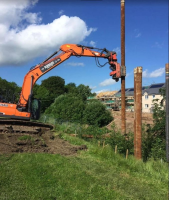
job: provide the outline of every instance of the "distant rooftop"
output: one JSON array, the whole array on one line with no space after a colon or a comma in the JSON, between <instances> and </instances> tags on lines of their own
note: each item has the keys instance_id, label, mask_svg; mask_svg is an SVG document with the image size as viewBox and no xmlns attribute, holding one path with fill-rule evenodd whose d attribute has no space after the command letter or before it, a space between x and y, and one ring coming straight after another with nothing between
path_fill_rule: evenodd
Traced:
<instances>
[{"instance_id":1,"label":"distant rooftop","mask_svg":"<svg viewBox=\"0 0 169 200\"><path fill-rule=\"evenodd\" d=\"M108 96L112 96L118 92L116 91L105 91L107 92L102 92L97 94L97 97L100 97L98 98Z\"/></svg>"},{"instance_id":2,"label":"distant rooftop","mask_svg":"<svg viewBox=\"0 0 169 200\"><path fill-rule=\"evenodd\" d=\"M142 93L143 95L146 91L148 94L159 94L159 89L165 87L165 83L158 83L156 84L152 84L148 86L143 86L142 89ZM126 88L125 91L125 95L128 96L133 96L134 94L134 88ZM121 89L114 95L117 96L121 96Z\"/></svg>"}]
</instances>

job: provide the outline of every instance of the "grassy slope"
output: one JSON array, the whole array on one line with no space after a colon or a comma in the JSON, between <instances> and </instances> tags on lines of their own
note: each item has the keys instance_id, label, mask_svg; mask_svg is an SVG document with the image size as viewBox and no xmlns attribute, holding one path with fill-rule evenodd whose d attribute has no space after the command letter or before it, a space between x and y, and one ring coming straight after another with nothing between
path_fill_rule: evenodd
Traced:
<instances>
[{"instance_id":1,"label":"grassy slope","mask_svg":"<svg viewBox=\"0 0 169 200\"><path fill-rule=\"evenodd\" d=\"M158 162L150 161L146 163L140 161L136 161L132 156L127 160L119 155L115 155L108 146L104 148L93 145L80 139L71 137L64 135L63 137L74 144L87 144L89 149L88 151L79 153L78 157L63 157L59 155L39 154L19 154L4 156L0 156L0 200L5 199L14 200L27 199L46 200L51 199L64 200L95 200L130 199L147 199L154 200L167 199L168 183L168 179L167 164Z\"/></svg>"}]
</instances>

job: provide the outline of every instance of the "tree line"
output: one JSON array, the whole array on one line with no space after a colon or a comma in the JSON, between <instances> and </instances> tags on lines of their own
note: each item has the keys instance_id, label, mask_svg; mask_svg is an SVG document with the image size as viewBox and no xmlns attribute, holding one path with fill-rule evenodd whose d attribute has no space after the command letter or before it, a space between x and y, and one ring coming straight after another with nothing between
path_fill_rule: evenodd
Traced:
<instances>
[{"instance_id":1,"label":"tree line","mask_svg":"<svg viewBox=\"0 0 169 200\"><path fill-rule=\"evenodd\" d=\"M88 96L95 96L96 94L91 92L91 88L80 83L77 87L75 83L71 83L65 84L65 80L58 76L52 76L42 81L41 80L41 84L35 84L33 88L34 99L35 97L41 101L41 112L49 115L57 119L72 121L75 121L79 123L83 123L91 125L95 125L101 127L106 125L114 119L111 114L102 103L96 100L92 101L87 101ZM13 82L9 82L4 79L0 78L0 101L3 102L17 103L19 99L19 95L21 91L21 87L17 86L17 84Z\"/></svg>"},{"instance_id":2,"label":"tree line","mask_svg":"<svg viewBox=\"0 0 169 200\"><path fill-rule=\"evenodd\" d=\"M19 101L19 95L21 90L21 86L20 88L15 82L8 82L7 80L3 79L0 77L0 102L6 102L17 103L18 99Z\"/></svg>"}]
</instances>

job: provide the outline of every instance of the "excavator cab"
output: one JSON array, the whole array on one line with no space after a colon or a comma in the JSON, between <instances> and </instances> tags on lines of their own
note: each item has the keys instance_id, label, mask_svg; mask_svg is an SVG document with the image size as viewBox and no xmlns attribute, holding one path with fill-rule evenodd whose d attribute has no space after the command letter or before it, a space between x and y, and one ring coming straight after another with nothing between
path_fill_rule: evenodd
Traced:
<instances>
[{"instance_id":1,"label":"excavator cab","mask_svg":"<svg viewBox=\"0 0 169 200\"><path fill-rule=\"evenodd\" d=\"M30 113L31 119L38 120L40 117L40 110L41 104L40 100L33 97L33 94L32 94L30 95L29 96L28 102L27 106L28 104L27 110L28 108L28 113Z\"/></svg>"},{"instance_id":2,"label":"excavator cab","mask_svg":"<svg viewBox=\"0 0 169 200\"><path fill-rule=\"evenodd\" d=\"M38 120L40 117L40 108L41 104L40 100L34 98L31 103L31 119Z\"/></svg>"}]
</instances>

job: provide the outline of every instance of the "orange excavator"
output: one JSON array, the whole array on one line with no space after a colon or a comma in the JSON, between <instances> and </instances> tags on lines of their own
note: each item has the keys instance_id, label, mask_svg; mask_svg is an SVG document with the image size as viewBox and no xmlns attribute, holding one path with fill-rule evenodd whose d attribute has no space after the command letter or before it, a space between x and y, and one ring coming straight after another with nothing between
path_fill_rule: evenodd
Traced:
<instances>
[{"instance_id":1,"label":"orange excavator","mask_svg":"<svg viewBox=\"0 0 169 200\"><path fill-rule=\"evenodd\" d=\"M120 65L117 61L116 52L112 51L108 51L106 48L102 49L80 45L72 44L65 44L60 47L59 51L57 51L54 53L44 61L41 63L31 68L29 72L25 75L23 83L19 101L17 104L9 103L0 103L0 117L6 117L14 119L19 119L26 120L35 119L35 120L39 119L40 115L40 102L39 100L34 98L32 90L33 90L33 87L36 82L40 77L54 68L59 65L70 57L73 56L82 57L80 56L93 57L96 59L96 62L99 67L103 67L106 63L110 63L110 68L112 71L110 74L111 77L117 81L118 81L121 76L125 76L125 72L121 69ZM100 65L98 58L104 58L108 60L104 65ZM60 50L61 52L59 55L55 56ZM96 51L92 49L100 50Z\"/></svg>"}]
</instances>

